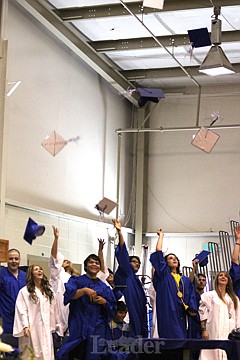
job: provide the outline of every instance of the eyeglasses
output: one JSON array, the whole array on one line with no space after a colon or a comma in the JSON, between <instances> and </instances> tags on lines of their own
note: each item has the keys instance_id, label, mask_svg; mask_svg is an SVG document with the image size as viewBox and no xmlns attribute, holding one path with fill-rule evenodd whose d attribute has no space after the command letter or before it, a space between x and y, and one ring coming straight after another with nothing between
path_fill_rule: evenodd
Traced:
<instances>
[{"instance_id":1,"label":"eyeglasses","mask_svg":"<svg viewBox=\"0 0 240 360\"><path fill-rule=\"evenodd\" d=\"M131 263L137 263L135 264L140 265L139 261L137 260L131 260Z\"/></svg>"}]
</instances>

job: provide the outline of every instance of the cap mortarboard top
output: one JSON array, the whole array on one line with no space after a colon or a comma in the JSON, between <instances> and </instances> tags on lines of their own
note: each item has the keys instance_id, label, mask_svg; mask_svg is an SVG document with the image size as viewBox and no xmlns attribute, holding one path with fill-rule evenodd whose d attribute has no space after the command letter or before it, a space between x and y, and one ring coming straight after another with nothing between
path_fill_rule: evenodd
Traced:
<instances>
[{"instance_id":1,"label":"cap mortarboard top","mask_svg":"<svg viewBox=\"0 0 240 360\"><path fill-rule=\"evenodd\" d=\"M205 127L201 127L195 136L191 143L191 144L195 146L201 150L205 151L206 153L210 153L213 148L218 140L220 136L221 135L219 135Z\"/></svg>"},{"instance_id":2,"label":"cap mortarboard top","mask_svg":"<svg viewBox=\"0 0 240 360\"><path fill-rule=\"evenodd\" d=\"M165 0L143 0L143 7L148 7L158 9L163 9L164 1Z\"/></svg>"},{"instance_id":3,"label":"cap mortarboard top","mask_svg":"<svg viewBox=\"0 0 240 360\"><path fill-rule=\"evenodd\" d=\"M165 97L162 90L161 89L151 88L139 88L137 89L140 95L140 97L138 101L138 105L141 107L145 105L146 102L151 101L157 103L158 103L160 99Z\"/></svg>"},{"instance_id":4,"label":"cap mortarboard top","mask_svg":"<svg viewBox=\"0 0 240 360\"><path fill-rule=\"evenodd\" d=\"M105 197L94 207L100 212L109 215L117 205L117 203Z\"/></svg>"},{"instance_id":5,"label":"cap mortarboard top","mask_svg":"<svg viewBox=\"0 0 240 360\"><path fill-rule=\"evenodd\" d=\"M208 261L208 256L210 253L209 251L205 250L201 251L192 261L197 260L195 259L199 260L199 266L202 267L207 265Z\"/></svg>"},{"instance_id":6,"label":"cap mortarboard top","mask_svg":"<svg viewBox=\"0 0 240 360\"><path fill-rule=\"evenodd\" d=\"M57 155L65 146L68 142L60 135L54 130L54 131L43 140L41 144L53 157Z\"/></svg>"},{"instance_id":7,"label":"cap mortarboard top","mask_svg":"<svg viewBox=\"0 0 240 360\"><path fill-rule=\"evenodd\" d=\"M45 230L45 227L41 225L38 225L34 220L29 217L25 231L24 236L23 238L31 245L33 240L38 236L44 235L43 234Z\"/></svg>"},{"instance_id":8,"label":"cap mortarboard top","mask_svg":"<svg viewBox=\"0 0 240 360\"><path fill-rule=\"evenodd\" d=\"M188 32L189 38L193 48L197 48L211 45L211 40L207 28L200 28L198 29L188 30Z\"/></svg>"}]
</instances>

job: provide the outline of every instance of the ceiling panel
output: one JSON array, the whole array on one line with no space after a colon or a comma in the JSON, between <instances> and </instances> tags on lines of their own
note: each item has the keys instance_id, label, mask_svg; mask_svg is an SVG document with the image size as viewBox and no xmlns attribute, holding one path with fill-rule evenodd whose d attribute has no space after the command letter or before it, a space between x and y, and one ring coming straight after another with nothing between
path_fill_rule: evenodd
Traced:
<instances>
[{"instance_id":1,"label":"ceiling panel","mask_svg":"<svg viewBox=\"0 0 240 360\"><path fill-rule=\"evenodd\" d=\"M211 17L213 13L212 9L199 9L174 12L166 12L144 15L145 16L137 15L137 16L155 36L164 36L178 34L187 34L188 30L206 27L210 33L211 31ZM116 16L110 17L85 19L72 21L72 23L76 28L87 36L91 41L113 39L122 39L144 37L148 37L149 33L134 17L126 15L127 16ZM240 6L224 7L225 18L222 19L222 31L229 31L235 29L237 25L237 18L240 19Z\"/></svg>"},{"instance_id":2,"label":"ceiling panel","mask_svg":"<svg viewBox=\"0 0 240 360\"><path fill-rule=\"evenodd\" d=\"M136 69L167 68L175 67L177 65L175 61L163 48L160 47L152 49L141 49L132 51L130 50L115 52L117 51L112 52L110 51L106 54L120 67L125 70ZM202 62L206 54L210 48L210 46L202 48L197 48L192 51L189 45L184 46L180 46L172 48L167 46L167 48L172 54L184 67L199 66ZM239 61L240 42L235 42L231 44L222 44L222 48L228 55L229 60L233 63Z\"/></svg>"},{"instance_id":3,"label":"ceiling panel","mask_svg":"<svg viewBox=\"0 0 240 360\"><path fill-rule=\"evenodd\" d=\"M33 7L53 25L72 41L74 46L78 47L96 62L96 71L102 74L97 68L102 67L108 80L109 74L115 72L117 78L121 81L120 87L125 88L133 86L160 86L168 88L194 85L195 79L200 85L235 83L239 83L240 51L240 1L234 0L205 0L192 2L183 0L165 0L163 11L142 7L142 1L100 0L21 0L21 3L25 2ZM211 22L214 17L214 10L213 5L221 5L221 13L218 17L222 22L222 48L231 62L235 67L237 73L233 75L223 76L213 78L199 73L198 69L210 47L192 49L187 31L205 27L211 32ZM115 83L119 80L113 82L110 78L109 83ZM72 40L71 31L74 36Z\"/></svg>"},{"instance_id":4,"label":"ceiling panel","mask_svg":"<svg viewBox=\"0 0 240 360\"><path fill-rule=\"evenodd\" d=\"M48 2L50 3L56 7L58 8L73 7L95 6L99 5L103 5L118 4L119 2L119 0L52 0ZM140 1L136 0L126 0L123 2L127 3L131 3L135 2L137 3Z\"/></svg>"}]
</instances>

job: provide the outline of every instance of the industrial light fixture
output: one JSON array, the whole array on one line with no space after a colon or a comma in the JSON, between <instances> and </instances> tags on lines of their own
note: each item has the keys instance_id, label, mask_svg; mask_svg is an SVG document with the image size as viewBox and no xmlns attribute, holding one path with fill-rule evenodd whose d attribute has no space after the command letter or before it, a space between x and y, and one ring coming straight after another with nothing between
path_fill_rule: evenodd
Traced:
<instances>
[{"instance_id":1,"label":"industrial light fixture","mask_svg":"<svg viewBox=\"0 0 240 360\"><path fill-rule=\"evenodd\" d=\"M211 38L212 46L206 56L199 68L199 72L203 73L210 76L214 76L225 75L235 73L234 69L221 47L219 46L221 43L221 20L217 18L220 13L220 7L214 7L214 14L215 18L211 21Z\"/></svg>"}]
</instances>

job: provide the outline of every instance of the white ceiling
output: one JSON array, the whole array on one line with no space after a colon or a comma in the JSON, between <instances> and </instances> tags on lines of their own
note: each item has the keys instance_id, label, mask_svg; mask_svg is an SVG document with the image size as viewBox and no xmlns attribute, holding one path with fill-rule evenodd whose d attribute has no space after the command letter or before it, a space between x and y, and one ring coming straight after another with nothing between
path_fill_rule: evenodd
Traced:
<instances>
[{"instance_id":1,"label":"white ceiling","mask_svg":"<svg viewBox=\"0 0 240 360\"><path fill-rule=\"evenodd\" d=\"M89 64L96 63L92 67L102 75L111 83L123 90L128 88L146 86L167 89L198 85L219 85L240 83L240 1L232 0L204 0L200 1L165 0L163 10L159 10L142 7L143 1L99 0L16 0L21 4L27 4L34 8L33 14L37 12L61 32L90 59ZM218 18L222 20L222 42L221 46L237 73L232 75L213 77L200 74L198 68L210 48L209 46L192 49L188 35L188 30L207 27L209 34L211 30L211 20L213 19L214 7L221 5L221 13ZM71 39L71 33L75 35ZM78 37L81 45L77 42Z\"/></svg>"}]
</instances>

